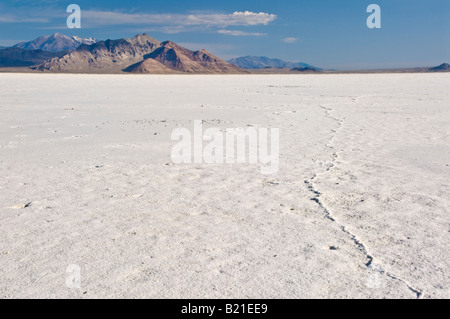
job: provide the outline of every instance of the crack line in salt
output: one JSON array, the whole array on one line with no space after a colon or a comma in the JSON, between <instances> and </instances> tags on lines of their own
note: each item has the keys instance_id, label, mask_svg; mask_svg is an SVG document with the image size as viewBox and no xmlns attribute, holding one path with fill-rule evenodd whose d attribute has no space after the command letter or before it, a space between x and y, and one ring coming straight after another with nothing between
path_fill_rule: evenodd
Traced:
<instances>
[{"instance_id":1,"label":"crack line in salt","mask_svg":"<svg viewBox=\"0 0 450 319\"><path fill-rule=\"evenodd\" d=\"M325 217L332 222L336 223L343 233L349 236L352 241L364 255L367 261L365 265L369 270L374 264L374 258L368 251L365 244L354 234L348 230L346 226L342 224L333 216L331 211L325 205L319 197L323 194L315 187L313 182L322 174L328 173L335 167L338 156L336 149L332 145L337 135L337 130L343 127L344 120L333 117L330 112L334 110L333 109L320 105L320 106L325 112L326 116L334 120L338 123L339 127L338 129L331 129L332 134L329 142L324 146L332 150L333 150L333 158L328 167L322 172L314 174L310 179L304 181L307 186L309 191L315 195L312 200L318 204L321 209L325 212ZM406 285L412 292L416 294L417 299L421 299L425 296L422 290L415 288L405 280L394 275L383 269L383 267L377 264L380 268L379 273L384 274L391 279L399 281Z\"/></svg>"}]
</instances>

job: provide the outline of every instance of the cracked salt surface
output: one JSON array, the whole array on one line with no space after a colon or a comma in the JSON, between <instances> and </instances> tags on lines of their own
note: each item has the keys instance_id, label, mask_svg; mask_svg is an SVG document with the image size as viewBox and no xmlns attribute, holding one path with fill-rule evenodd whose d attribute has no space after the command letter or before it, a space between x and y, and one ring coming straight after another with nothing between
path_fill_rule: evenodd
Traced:
<instances>
[{"instance_id":1,"label":"cracked salt surface","mask_svg":"<svg viewBox=\"0 0 450 319\"><path fill-rule=\"evenodd\" d=\"M450 298L450 217L450 173L447 166L450 141L449 74L208 76L157 76L0 74L2 110L0 120L0 168L3 179L0 183L0 297L79 298L90 297L169 298ZM274 176L263 176L253 165L173 165L170 159L171 145L170 134L177 127L190 127L196 119L204 120L205 127L228 128L253 126L280 128L280 171ZM78 265L81 270L81 289L69 289L66 284L68 265ZM48 135L48 123L59 131ZM26 92L17 91L22 87L33 88ZM70 108L78 109L68 116Z\"/></svg>"}]
</instances>

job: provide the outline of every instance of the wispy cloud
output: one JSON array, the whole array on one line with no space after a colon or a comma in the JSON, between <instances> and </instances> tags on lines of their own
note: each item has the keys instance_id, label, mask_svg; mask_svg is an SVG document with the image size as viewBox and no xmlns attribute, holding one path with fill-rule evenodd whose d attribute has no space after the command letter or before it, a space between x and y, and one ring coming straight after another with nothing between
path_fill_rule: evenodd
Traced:
<instances>
[{"instance_id":1,"label":"wispy cloud","mask_svg":"<svg viewBox=\"0 0 450 319\"><path fill-rule=\"evenodd\" d=\"M266 33L250 32L241 31L233 30L218 30L217 33L226 35L237 36L264 36L268 35Z\"/></svg>"},{"instance_id":2,"label":"wispy cloud","mask_svg":"<svg viewBox=\"0 0 450 319\"><path fill-rule=\"evenodd\" d=\"M267 25L276 19L276 15L262 12L256 13L247 11L243 12L235 12L231 14L211 13L181 14L151 14L127 13L115 11L103 11L87 10L82 12L82 16L88 24L95 25L132 25L130 24L157 25L188 26L196 26L200 25L224 27L231 26L246 26Z\"/></svg>"},{"instance_id":3,"label":"wispy cloud","mask_svg":"<svg viewBox=\"0 0 450 319\"><path fill-rule=\"evenodd\" d=\"M49 19L44 18L32 17L28 17L18 16L10 14L5 14L7 15L0 15L0 23L48 23Z\"/></svg>"},{"instance_id":4,"label":"wispy cloud","mask_svg":"<svg viewBox=\"0 0 450 319\"><path fill-rule=\"evenodd\" d=\"M299 39L294 37L286 37L288 38L284 38L282 41L285 43L292 44L298 42Z\"/></svg>"}]
</instances>

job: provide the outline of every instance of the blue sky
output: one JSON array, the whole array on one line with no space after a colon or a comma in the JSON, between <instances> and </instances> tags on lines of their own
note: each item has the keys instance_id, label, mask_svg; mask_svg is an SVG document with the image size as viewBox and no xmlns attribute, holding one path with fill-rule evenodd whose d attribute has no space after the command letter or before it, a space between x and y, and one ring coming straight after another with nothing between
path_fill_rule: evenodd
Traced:
<instances>
[{"instance_id":1,"label":"blue sky","mask_svg":"<svg viewBox=\"0 0 450 319\"><path fill-rule=\"evenodd\" d=\"M204 48L225 59L247 55L267 56L292 61L303 61L323 68L347 69L423 66L431 66L450 61L450 0L293 0L281 1L268 0L186 1L136 0L132 1L114 0L73 0L69 1L53 0L1 0L0 5L0 45L11 45L18 42L57 32L101 39L131 37L138 33L147 33L159 40L171 40L192 49ZM82 29L68 29L66 25L66 7L73 2L82 8ZM365 23L369 15L366 11L367 6L374 3L381 7L382 29L369 29Z\"/></svg>"}]
</instances>

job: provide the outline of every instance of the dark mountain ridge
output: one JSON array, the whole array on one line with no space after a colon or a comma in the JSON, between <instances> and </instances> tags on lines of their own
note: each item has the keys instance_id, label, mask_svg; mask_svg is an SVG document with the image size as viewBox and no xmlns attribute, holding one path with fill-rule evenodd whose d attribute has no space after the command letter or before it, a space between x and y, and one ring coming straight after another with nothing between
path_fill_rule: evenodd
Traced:
<instances>
[{"instance_id":1,"label":"dark mountain ridge","mask_svg":"<svg viewBox=\"0 0 450 319\"><path fill-rule=\"evenodd\" d=\"M66 54L66 52L55 52L55 53L39 50L27 50L15 47L0 50L0 67L26 67L31 66L42 63L48 60L56 57L60 57Z\"/></svg>"},{"instance_id":2,"label":"dark mountain ridge","mask_svg":"<svg viewBox=\"0 0 450 319\"><path fill-rule=\"evenodd\" d=\"M321 70L321 69L313 66L306 63L300 62L289 62L278 59L272 59L264 56L260 57L254 56L246 56L232 59L228 61L229 63L244 69L265 69L269 68L282 69L286 69L303 68L307 67L312 69Z\"/></svg>"}]
</instances>

